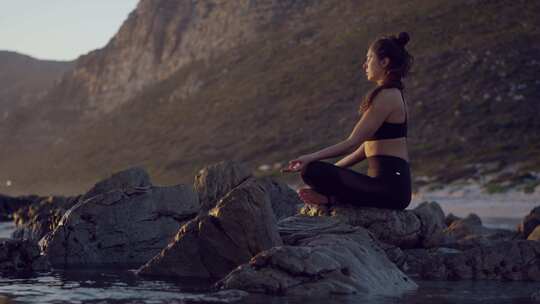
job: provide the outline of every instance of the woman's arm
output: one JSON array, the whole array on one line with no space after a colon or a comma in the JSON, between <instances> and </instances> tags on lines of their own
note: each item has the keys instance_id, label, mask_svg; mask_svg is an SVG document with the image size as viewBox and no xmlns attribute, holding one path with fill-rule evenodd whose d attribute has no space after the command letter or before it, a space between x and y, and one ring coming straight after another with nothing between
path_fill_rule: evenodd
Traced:
<instances>
[{"instance_id":1,"label":"woman's arm","mask_svg":"<svg viewBox=\"0 0 540 304\"><path fill-rule=\"evenodd\" d=\"M366 156L364 148L364 142L360 147L350 154L343 158L334 164L337 166L345 168L352 166L366 158Z\"/></svg>"},{"instance_id":2,"label":"woman's arm","mask_svg":"<svg viewBox=\"0 0 540 304\"><path fill-rule=\"evenodd\" d=\"M340 142L334 145L310 154L306 155L305 158L311 161L335 157L337 157L348 153L366 141L382 124L393 109L392 107L392 103L388 102L389 97L391 97L387 91L383 90L375 97L374 101L367 111L362 116L347 139Z\"/></svg>"}]
</instances>

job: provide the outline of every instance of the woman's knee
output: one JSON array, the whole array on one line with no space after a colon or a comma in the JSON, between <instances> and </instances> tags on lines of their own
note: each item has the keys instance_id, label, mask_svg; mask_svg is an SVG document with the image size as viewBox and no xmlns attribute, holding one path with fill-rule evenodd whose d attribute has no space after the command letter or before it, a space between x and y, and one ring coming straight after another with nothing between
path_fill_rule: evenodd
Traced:
<instances>
[{"instance_id":1,"label":"woman's knee","mask_svg":"<svg viewBox=\"0 0 540 304\"><path fill-rule=\"evenodd\" d=\"M304 181L309 180L310 180L315 176L320 176L320 175L322 171L325 166L325 163L321 161L313 161L311 162L310 162L304 166L301 172L301 176Z\"/></svg>"}]
</instances>

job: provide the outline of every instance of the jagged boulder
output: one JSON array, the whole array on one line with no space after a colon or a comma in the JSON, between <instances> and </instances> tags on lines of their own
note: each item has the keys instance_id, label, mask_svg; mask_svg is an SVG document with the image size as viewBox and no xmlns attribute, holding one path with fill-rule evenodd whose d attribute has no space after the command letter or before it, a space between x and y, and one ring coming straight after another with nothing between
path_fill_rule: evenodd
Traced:
<instances>
[{"instance_id":1,"label":"jagged boulder","mask_svg":"<svg viewBox=\"0 0 540 304\"><path fill-rule=\"evenodd\" d=\"M476 245L462 250L453 248L409 249L404 251L406 258L399 265L407 274L418 276L423 279L457 280L519 280L540 281L540 242L522 240L512 241L504 240L490 243L486 245Z\"/></svg>"},{"instance_id":2,"label":"jagged boulder","mask_svg":"<svg viewBox=\"0 0 540 304\"><path fill-rule=\"evenodd\" d=\"M59 267L84 266L124 266L128 267L139 266L147 261L167 245L182 224L195 216L199 210L198 198L191 186L179 185L170 187L132 187L126 186L122 188L95 195L85 200L81 200L64 214L57 228L40 241L43 250L53 265Z\"/></svg>"},{"instance_id":3,"label":"jagged boulder","mask_svg":"<svg viewBox=\"0 0 540 304\"><path fill-rule=\"evenodd\" d=\"M521 234L522 237L526 239L533 231L537 226L540 226L540 206L538 206L533 209L530 212L523 220L521 224L518 226L518 230Z\"/></svg>"},{"instance_id":4,"label":"jagged boulder","mask_svg":"<svg viewBox=\"0 0 540 304\"><path fill-rule=\"evenodd\" d=\"M250 177L232 189L220 199L215 207L211 209L205 214L201 214L183 226L177 234L174 240L163 250L137 271L139 275L150 276L196 277L210 279L220 279L237 266L246 262L259 252L282 244L282 240L278 234L275 217L272 210L270 199L270 195L263 182L256 178Z\"/></svg>"},{"instance_id":5,"label":"jagged boulder","mask_svg":"<svg viewBox=\"0 0 540 304\"><path fill-rule=\"evenodd\" d=\"M194 190L198 193L201 204L200 214L205 214L211 209L215 207L217 202L230 191L252 176L251 172L247 166L243 163L235 161L221 161L201 169L195 177L194 184ZM270 177L264 177L259 179L260 183L266 188L272 207L275 216L277 220L297 214L299 207L302 203L295 191L285 184Z\"/></svg>"},{"instance_id":6,"label":"jagged boulder","mask_svg":"<svg viewBox=\"0 0 540 304\"><path fill-rule=\"evenodd\" d=\"M488 228L482 225L481 219L475 214L469 214L466 218L454 220L443 232L447 241L445 246L462 249L477 245L488 245L494 241L517 239L518 235L517 232L504 229L492 228Z\"/></svg>"},{"instance_id":7,"label":"jagged boulder","mask_svg":"<svg viewBox=\"0 0 540 304\"><path fill-rule=\"evenodd\" d=\"M320 206L313 206L307 205L301 210L301 214L312 216L331 216L353 226L358 226L366 228L377 236L377 238L383 242L404 248L425 247L437 246L444 241L442 231L445 226L444 214L438 204L434 202L429 203L425 202L413 210L397 210L351 206L349 205L334 205L330 207Z\"/></svg>"},{"instance_id":8,"label":"jagged boulder","mask_svg":"<svg viewBox=\"0 0 540 304\"><path fill-rule=\"evenodd\" d=\"M230 191L252 176L251 172L247 166L243 163L234 161L222 161L208 166L201 169L195 177L194 184L194 189L198 194L201 207L200 211L202 215L206 213L211 209L214 208L219 200Z\"/></svg>"},{"instance_id":9,"label":"jagged boulder","mask_svg":"<svg viewBox=\"0 0 540 304\"><path fill-rule=\"evenodd\" d=\"M280 233L287 245L272 248L258 254L247 263L237 268L216 284L216 288L231 288L260 293L288 295L315 296L319 295L364 293L382 295L397 295L414 289L418 286L387 259L385 253L371 233L364 228L351 226L335 218L323 217L295 216L283 220L279 222Z\"/></svg>"},{"instance_id":10,"label":"jagged boulder","mask_svg":"<svg viewBox=\"0 0 540 304\"><path fill-rule=\"evenodd\" d=\"M148 174L143 168L139 167L132 167L125 170L120 171L113 174L109 177L97 183L88 191L81 197L81 200L86 200L94 196L114 190L124 190L134 188L140 188L151 187L152 185L150 178Z\"/></svg>"},{"instance_id":11,"label":"jagged boulder","mask_svg":"<svg viewBox=\"0 0 540 304\"><path fill-rule=\"evenodd\" d=\"M42 197L32 196L27 198L33 199L33 203L16 211L13 215L14 221L17 227L13 234L13 238L20 239L28 239L37 242L44 236L55 229L65 212L72 207L79 201L84 201L94 196L116 189L124 189L140 187L151 187L150 178L144 169L137 167L133 167L113 174L109 177L97 183L88 191L85 194L71 197L55 196Z\"/></svg>"},{"instance_id":12,"label":"jagged boulder","mask_svg":"<svg viewBox=\"0 0 540 304\"><path fill-rule=\"evenodd\" d=\"M50 266L45 257L41 255L40 250L36 243L28 240L0 239L0 275L11 275L36 271L44 271L49 270Z\"/></svg>"}]
</instances>

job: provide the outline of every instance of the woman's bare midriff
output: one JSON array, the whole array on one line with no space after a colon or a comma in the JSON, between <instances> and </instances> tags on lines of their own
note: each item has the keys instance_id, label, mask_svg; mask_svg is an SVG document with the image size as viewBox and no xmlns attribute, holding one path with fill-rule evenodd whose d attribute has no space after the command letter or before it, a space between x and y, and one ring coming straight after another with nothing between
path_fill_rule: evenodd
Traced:
<instances>
[{"instance_id":1,"label":"woman's bare midriff","mask_svg":"<svg viewBox=\"0 0 540 304\"><path fill-rule=\"evenodd\" d=\"M364 144L364 150L367 157L379 155L387 155L399 157L406 160L407 162L409 161L407 149L407 145L406 138L402 137L403 138L383 139L379 140L367 141Z\"/></svg>"}]
</instances>

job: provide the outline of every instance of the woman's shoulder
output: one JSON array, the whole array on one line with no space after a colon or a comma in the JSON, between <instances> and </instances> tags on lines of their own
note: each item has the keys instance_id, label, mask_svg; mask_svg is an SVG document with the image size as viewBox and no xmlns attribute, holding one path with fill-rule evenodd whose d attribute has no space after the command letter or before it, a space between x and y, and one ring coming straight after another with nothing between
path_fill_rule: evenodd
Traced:
<instances>
[{"instance_id":1,"label":"woman's shoulder","mask_svg":"<svg viewBox=\"0 0 540 304\"><path fill-rule=\"evenodd\" d=\"M401 102L401 91L397 88L383 88L375 97L373 102L382 101L385 103L389 103L387 102L393 103L397 101Z\"/></svg>"}]
</instances>

